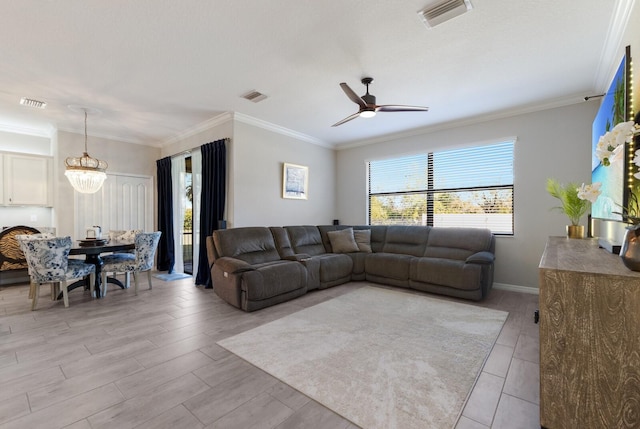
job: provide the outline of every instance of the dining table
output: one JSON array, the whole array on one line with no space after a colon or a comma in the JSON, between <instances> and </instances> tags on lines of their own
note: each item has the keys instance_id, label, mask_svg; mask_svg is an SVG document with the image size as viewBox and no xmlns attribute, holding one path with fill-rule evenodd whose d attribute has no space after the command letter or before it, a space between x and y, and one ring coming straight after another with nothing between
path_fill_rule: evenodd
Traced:
<instances>
[{"instance_id":1,"label":"dining table","mask_svg":"<svg viewBox=\"0 0 640 429\"><path fill-rule=\"evenodd\" d=\"M94 239L88 240L77 240L70 250L70 255L85 255L85 262L95 266L95 292L96 298L101 298L101 292L100 285L101 281L101 274L103 262L100 254L135 250L135 242L132 240L129 241L119 240ZM115 284L122 288L126 288L124 284L114 277L107 277L107 282ZM73 289L82 286L87 286L86 280L81 280L71 285L68 289Z\"/></svg>"}]
</instances>

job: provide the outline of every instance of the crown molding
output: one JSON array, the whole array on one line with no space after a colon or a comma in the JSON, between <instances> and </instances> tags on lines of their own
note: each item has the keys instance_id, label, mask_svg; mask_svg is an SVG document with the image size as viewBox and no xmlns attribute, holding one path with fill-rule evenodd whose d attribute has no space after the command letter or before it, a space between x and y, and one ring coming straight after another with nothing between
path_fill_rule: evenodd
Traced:
<instances>
[{"instance_id":1,"label":"crown molding","mask_svg":"<svg viewBox=\"0 0 640 429\"><path fill-rule=\"evenodd\" d=\"M634 6L635 0L619 0L616 4L614 12L611 18L608 32L603 47L595 76L594 89L598 92L606 90L619 65L620 51L625 30L632 10Z\"/></svg>"},{"instance_id":2,"label":"crown molding","mask_svg":"<svg viewBox=\"0 0 640 429\"><path fill-rule=\"evenodd\" d=\"M234 116L233 112L224 112L211 118L181 132L161 142L160 147L165 147L202 132L233 120Z\"/></svg>"},{"instance_id":3,"label":"crown molding","mask_svg":"<svg viewBox=\"0 0 640 429\"><path fill-rule=\"evenodd\" d=\"M234 117L237 121L251 125L284 135L313 144L329 148L334 149L334 146L324 141L308 135L262 120L241 113L235 112Z\"/></svg>"},{"instance_id":4,"label":"crown molding","mask_svg":"<svg viewBox=\"0 0 640 429\"><path fill-rule=\"evenodd\" d=\"M51 125L49 125L45 128L36 128L5 124L0 124L0 131L34 136L40 137L51 138L55 135L56 129Z\"/></svg>"},{"instance_id":5,"label":"crown molding","mask_svg":"<svg viewBox=\"0 0 640 429\"><path fill-rule=\"evenodd\" d=\"M146 146L159 147L159 145L143 141L138 139L134 139L124 138L121 136L92 132L88 132L86 136L121 142L125 143L142 145ZM61 127L56 130L58 131L67 132L84 136L84 130L65 127Z\"/></svg>"},{"instance_id":6,"label":"crown molding","mask_svg":"<svg viewBox=\"0 0 640 429\"><path fill-rule=\"evenodd\" d=\"M524 114L577 104L584 101L584 94L564 97L539 104L521 106L517 108L510 108L461 120L456 120L430 126L422 127L396 133L392 133L368 139L354 141L335 145L334 150L344 150L378 143L382 143L404 138L408 138L440 131L478 124L490 121L508 118Z\"/></svg>"}]
</instances>

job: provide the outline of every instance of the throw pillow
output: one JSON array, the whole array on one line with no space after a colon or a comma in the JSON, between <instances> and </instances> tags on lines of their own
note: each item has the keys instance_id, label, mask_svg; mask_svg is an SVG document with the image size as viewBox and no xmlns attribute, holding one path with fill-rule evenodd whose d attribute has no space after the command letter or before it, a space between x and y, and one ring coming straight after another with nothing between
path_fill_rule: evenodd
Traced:
<instances>
[{"instance_id":1,"label":"throw pillow","mask_svg":"<svg viewBox=\"0 0 640 429\"><path fill-rule=\"evenodd\" d=\"M116 237L117 242L118 241L131 241L135 240L136 235L143 232L142 230L125 230L127 231L123 231L123 233Z\"/></svg>"},{"instance_id":2,"label":"throw pillow","mask_svg":"<svg viewBox=\"0 0 640 429\"><path fill-rule=\"evenodd\" d=\"M372 253L371 243L370 245L371 237L371 230L354 230L354 238L359 249L359 251L363 252Z\"/></svg>"},{"instance_id":3,"label":"throw pillow","mask_svg":"<svg viewBox=\"0 0 640 429\"><path fill-rule=\"evenodd\" d=\"M352 228L349 228L341 230L335 231L331 231L327 232L332 248L334 253L346 253L355 252L359 251L358 245L355 241L354 236L354 232Z\"/></svg>"}]
</instances>

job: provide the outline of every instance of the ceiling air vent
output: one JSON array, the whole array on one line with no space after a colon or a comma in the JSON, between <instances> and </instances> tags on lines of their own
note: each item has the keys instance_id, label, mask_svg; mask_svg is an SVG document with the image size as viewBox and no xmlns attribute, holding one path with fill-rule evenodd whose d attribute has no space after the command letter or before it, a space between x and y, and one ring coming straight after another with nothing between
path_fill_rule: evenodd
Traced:
<instances>
[{"instance_id":1,"label":"ceiling air vent","mask_svg":"<svg viewBox=\"0 0 640 429\"><path fill-rule=\"evenodd\" d=\"M29 107L37 108L42 109L46 108L47 103L45 102L33 99L25 98L27 97L22 97L19 104Z\"/></svg>"},{"instance_id":2,"label":"ceiling air vent","mask_svg":"<svg viewBox=\"0 0 640 429\"><path fill-rule=\"evenodd\" d=\"M267 96L255 90L253 90L241 96L244 98L255 103L257 103L267 98Z\"/></svg>"},{"instance_id":3,"label":"ceiling air vent","mask_svg":"<svg viewBox=\"0 0 640 429\"><path fill-rule=\"evenodd\" d=\"M465 13L473 8L469 0L445 0L443 1L439 1L426 7L418 12L419 16L427 27L431 28L455 17Z\"/></svg>"}]
</instances>

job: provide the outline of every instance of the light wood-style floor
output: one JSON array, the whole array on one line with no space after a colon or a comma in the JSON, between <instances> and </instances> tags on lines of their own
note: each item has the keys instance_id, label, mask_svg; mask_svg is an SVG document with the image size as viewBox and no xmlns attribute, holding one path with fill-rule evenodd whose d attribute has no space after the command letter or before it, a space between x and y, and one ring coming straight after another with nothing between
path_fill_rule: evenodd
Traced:
<instances>
[{"instance_id":1,"label":"light wood-style floor","mask_svg":"<svg viewBox=\"0 0 640 429\"><path fill-rule=\"evenodd\" d=\"M252 313L244 313L221 301L212 291L193 286L191 279L168 282L153 278L153 291L143 286L137 297L129 290L110 290L104 299L92 300L87 291L75 290L70 293L70 307L65 309L61 301L49 301L49 287L42 288L38 311L31 312L27 284L0 287L0 428L172 428L239 428L311 428L344 429L357 427L338 415L218 346L217 341L361 287L368 283L352 283L321 291L315 291L289 302ZM488 299L478 305L509 311L510 315L458 422L457 429L504 428L539 428L539 345L537 325L533 324L533 312L537 307L537 296L494 289Z\"/></svg>"}]
</instances>

